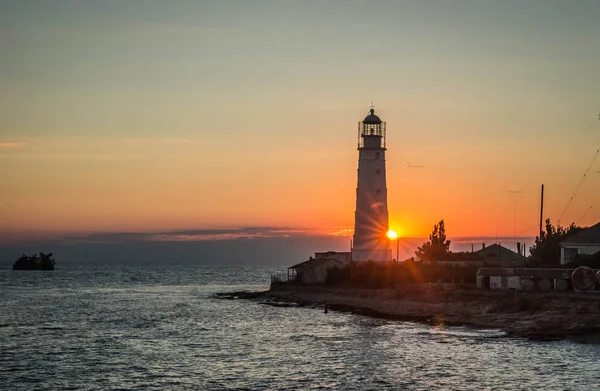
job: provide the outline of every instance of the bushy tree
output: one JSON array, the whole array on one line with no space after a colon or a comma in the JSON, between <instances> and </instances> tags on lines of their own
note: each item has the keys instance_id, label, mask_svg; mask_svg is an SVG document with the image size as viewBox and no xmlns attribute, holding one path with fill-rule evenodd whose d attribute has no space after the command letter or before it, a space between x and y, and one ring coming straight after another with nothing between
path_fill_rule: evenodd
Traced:
<instances>
[{"instance_id":1,"label":"bushy tree","mask_svg":"<svg viewBox=\"0 0 600 391\"><path fill-rule=\"evenodd\" d=\"M550 219L545 220L545 230L541 232L542 237L536 236L535 243L530 249L531 258L530 261L533 266L560 266L560 243L568 237L581 231L583 228L579 227L572 223L567 227L562 227L560 224L555 227L551 224Z\"/></svg>"},{"instance_id":2,"label":"bushy tree","mask_svg":"<svg viewBox=\"0 0 600 391\"><path fill-rule=\"evenodd\" d=\"M450 246L450 241L446 239L444 220L442 219L439 223L435 225L428 241L421 246L415 253L421 260L430 261L435 261L442 260L448 256L450 252L449 248Z\"/></svg>"}]
</instances>

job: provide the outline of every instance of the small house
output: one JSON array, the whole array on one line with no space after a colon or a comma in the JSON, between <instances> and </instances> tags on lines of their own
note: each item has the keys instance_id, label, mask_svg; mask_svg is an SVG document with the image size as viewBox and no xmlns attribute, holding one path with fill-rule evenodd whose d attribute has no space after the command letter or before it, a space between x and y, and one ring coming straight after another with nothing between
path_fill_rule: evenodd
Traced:
<instances>
[{"instance_id":1,"label":"small house","mask_svg":"<svg viewBox=\"0 0 600 391\"><path fill-rule=\"evenodd\" d=\"M336 267L346 267L351 261L351 252L336 252L330 251L328 252L315 253L315 258L311 257L306 261L290 267L288 271L289 280L299 283L306 284L321 284L325 282L327 277L327 270Z\"/></svg>"},{"instance_id":2,"label":"small house","mask_svg":"<svg viewBox=\"0 0 600 391\"><path fill-rule=\"evenodd\" d=\"M513 267L522 265L524 261L524 257L521 255L499 244L494 244L487 247L483 244L481 249L473 253L483 261L483 264L487 266L509 267Z\"/></svg>"},{"instance_id":3,"label":"small house","mask_svg":"<svg viewBox=\"0 0 600 391\"><path fill-rule=\"evenodd\" d=\"M600 223L595 224L595 225L585 229L571 236L567 237L564 241L560 243L561 255L560 261L562 266L575 260L580 255L591 255L600 252Z\"/></svg>"}]
</instances>

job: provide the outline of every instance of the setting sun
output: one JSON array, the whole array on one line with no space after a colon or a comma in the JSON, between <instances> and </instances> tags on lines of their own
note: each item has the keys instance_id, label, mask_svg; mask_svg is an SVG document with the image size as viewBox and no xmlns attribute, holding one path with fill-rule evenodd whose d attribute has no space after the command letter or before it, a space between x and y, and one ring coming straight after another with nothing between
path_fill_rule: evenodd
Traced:
<instances>
[{"instance_id":1,"label":"setting sun","mask_svg":"<svg viewBox=\"0 0 600 391\"><path fill-rule=\"evenodd\" d=\"M387 236L388 238L393 240L398 238L398 236L397 232L393 230L389 230L387 233Z\"/></svg>"}]
</instances>

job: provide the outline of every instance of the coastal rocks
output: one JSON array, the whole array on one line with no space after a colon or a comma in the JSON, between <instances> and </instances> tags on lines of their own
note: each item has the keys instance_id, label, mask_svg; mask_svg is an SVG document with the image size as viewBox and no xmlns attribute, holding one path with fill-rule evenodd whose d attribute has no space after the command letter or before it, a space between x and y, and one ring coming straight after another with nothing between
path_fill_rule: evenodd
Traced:
<instances>
[{"instance_id":1,"label":"coastal rocks","mask_svg":"<svg viewBox=\"0 0 600 391\"><path fill-rule=\"evenodd\" d=\"M600 314L600 301L593 303L588 307L588 312L592 314Z\"/></svg>"},{"instance_id":2,"label":"coastal rocks","mask_svg":"<svg viewBox=\"0 0 600 391\"><path fill-rule=\"evenodd\" d=\"M565 325L564 320L557 317L555 313L548 311L536 315L533 322L532 321L529 327L522 330L522 336L526 337L531 340L542 341L550 341L563 339L567 336L567 332L565 329Z\"/></svg>"},{"instance_id":3,"label":"coastal rocks","mask_svg":"<svg viewBox=\"0 0 600 391\"><path fill-rule=\"evenodd\" d=\"M535 312L541 310L542 306L540 302L522 294L509 294L491 302L487 307L487 313L504 313L527 312Z\"/></svg>"},{"instance_id":4,"label":"coastal rocks","mask_svg":"<svg viewBox=\"0 0 600 391\"><path fill-rule=\"evenodd\" d=\"M285 302L271 301L264 301L263 304L275 307L303 307L304 305L304 303Z\"/></svg>"},{"instance_id":5,"label":"coastal rocks","mask_svg":"<svg viewBox=\"0 0 600 391\"><path fill-rule=\"evenodd\" d=\"M587 323L579 322L571 325L565 330L567 334L571 336L584 335L596 335L600 334L600 325L590 325Z\"/></svg>"},{"instance_id":6,"label":"coastal rocks","mask_svg":"<svg viewBox=\"0 0 600 391\"><path fill-rule=\"evenodd\" d=\"M600 297L587 295L583 296L575 294L567 296L554 293L527 293L464 291L431 291L424 289L410 288L404 291L392 290L354 289L295 286L293 291L284 287L264 293L274 301L301 303L310 306L318 306L326 304L329 309L378 318L419 322L439 326L468 326L486 329L500 329L510 336L526 338L537 341L552 341L566 338L571 339L600 334L600 314L592 313L600 304Z\"/></svg>"},{"instance_id":7,"label":"coastal rocks","mask_svg":"<svg viewBox=\"0 0 600 391\"><path fill-rule=\"evenodd\" d=\"M264 297L266 292L243 291L235 291L237 292L215 293L213 297L220 299L232 300L243 299L255 299L259 298Z\"/></svg>"},{"instance_id":8,"label":"coastal rocks","mask_svg":"<svg viewBox=\"0 0 600 391\"><path fill-rule=\"evenodd\" d=\"M504 331L507 336L525 338L537 341L552 341L564 339L586 342L600 342L600 297L586 294L529 293L471 291L464 290L448 291L438 291L411 287L389 290L330 288L315 286L283 286L270 291L260 292L236 292L216 294L215 297L223 299L245 299L256 300L262 304L278 307L305 307L318 309L325 308L331 310L384 319L425 323L436 327L453 326L467 326L484 329L498 329Z\"/></svg>"}]
</instances>

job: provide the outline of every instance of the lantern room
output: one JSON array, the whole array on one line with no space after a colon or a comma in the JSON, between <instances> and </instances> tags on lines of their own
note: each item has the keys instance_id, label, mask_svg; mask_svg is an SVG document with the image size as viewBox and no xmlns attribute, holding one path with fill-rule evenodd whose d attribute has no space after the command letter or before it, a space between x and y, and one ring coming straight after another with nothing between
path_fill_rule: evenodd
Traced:
<instances>
[{"instance_id":1,"label":"lantern room","mask_svg":"<svg viewBox=\"0 0 600 391\"><path fill-rule=\"evenodd\" d=\"M374 109L370 108L370 114L366 116L364 120L358 124L358 148L386 148L386 123L381 121L381 119L374 113Z\"/></svg>"}]
</instances>

